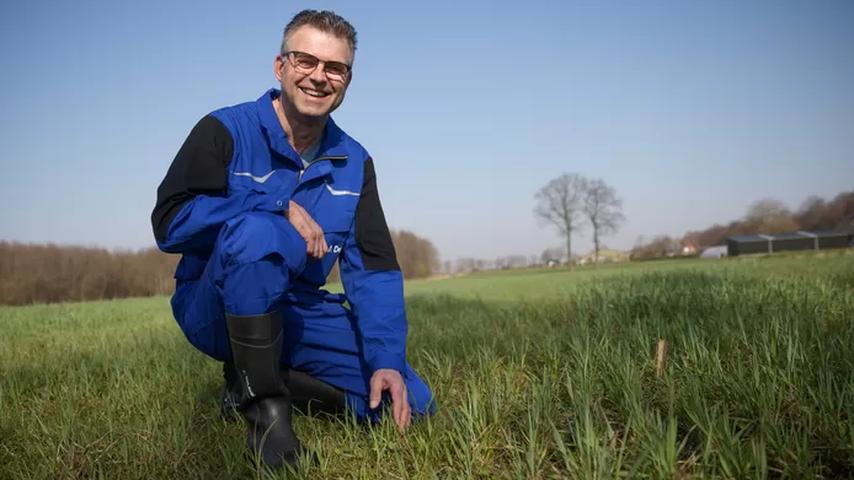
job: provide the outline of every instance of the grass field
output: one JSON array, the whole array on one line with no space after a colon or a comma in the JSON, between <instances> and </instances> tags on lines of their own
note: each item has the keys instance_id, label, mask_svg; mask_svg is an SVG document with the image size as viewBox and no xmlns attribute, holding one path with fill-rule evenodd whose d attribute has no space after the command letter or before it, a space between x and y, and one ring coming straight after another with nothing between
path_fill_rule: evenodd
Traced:
<instances>
[{"instance_id":1,"label":"grass field","mask_svg":"<svg viewBox=\"0 0 854 480\"><path fill-rule=\"evenodd\" d=\"M440 280L412 282L407 285L410 325L409 360L438 393L439 414L416 424L405 437L398 436L389 421L369 428L344 419L297 418L295 427L304 442L318 453L319 463L298 475L309 478L854 478L854 254L846 253L739 259L649 262L599 268L490 273ZM217 397L221 382L219 365L191 348L172 320L166 297L0 309L0 478L251 478L263 475L243 459L243 426L219 418ZM664 374L656 375L655 345L662 337L669 344Z\"/></svg>"}]
</instances>

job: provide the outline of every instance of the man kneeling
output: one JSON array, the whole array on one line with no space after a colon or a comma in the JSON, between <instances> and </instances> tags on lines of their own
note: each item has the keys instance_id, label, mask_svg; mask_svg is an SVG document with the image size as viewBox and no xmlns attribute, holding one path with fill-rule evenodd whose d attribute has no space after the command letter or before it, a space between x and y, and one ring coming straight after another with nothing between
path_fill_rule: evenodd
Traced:
<instances>
[{"instance_id":1,"label":"man kneeling","mask_svg":"<svg viewBox=\"0 0 854 480\"><path fill-rule=\"evenodd\" d=\"M280 51L274 61L274 73L281 89L267 90L258 100L216 110L198 121L176 156L159 188L152 221L156 242L163 251L183 254L175 274L177 288L172 300L173 314L187 338L196 348L223 363L227 383L224 407L234 406L248 422L248 447L268 465L296 464L303 449L291 426L292 403L332 413L346 409L362 420L377 420L383 403L390 402L396 426L404 432L412 417L432 413L434 406L431 390L406 362L407 321L404 309L402 277L380 203L373 162L366 150L334 123L329 114L341 104L351 79L357 36L351 24L333 12L308 10L298 13L285 28ZM320 289L337 259L346 294L333 294Z\"/></svg>"}]
</instances>

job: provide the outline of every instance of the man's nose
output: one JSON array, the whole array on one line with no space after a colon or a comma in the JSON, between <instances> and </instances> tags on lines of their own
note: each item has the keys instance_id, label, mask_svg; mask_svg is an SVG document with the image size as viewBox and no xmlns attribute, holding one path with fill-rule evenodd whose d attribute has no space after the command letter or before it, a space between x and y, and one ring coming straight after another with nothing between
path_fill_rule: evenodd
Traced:
<instances>
[{"instance_id":1,"label":"man's nose","mask_svg":"<svg viewBox=\"0 0 854 480\"><path fill-rule=\"evenodd\" d=\"M313 81L319 83L325 83L327 80L325 72L325 63L320 62L308 77Z\"/></svg>"}]
</instances>

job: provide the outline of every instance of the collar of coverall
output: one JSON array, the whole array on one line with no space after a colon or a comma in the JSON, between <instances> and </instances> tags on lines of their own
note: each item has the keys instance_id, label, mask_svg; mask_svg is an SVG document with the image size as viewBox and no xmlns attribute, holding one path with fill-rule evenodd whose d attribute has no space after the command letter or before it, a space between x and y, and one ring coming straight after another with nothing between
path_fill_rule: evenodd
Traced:
<instances>
[{"instance_id":1,"label":"collar of coverall","mask_svg":"<svg viewBox=\"0 0 854 480\"><path fill-rule=\"evenodd\" d=\"M275 151L291 160L301 168L302 164L300 157L290 145L273 108L272 101L280 95L280 90L271 88L256 101L260 121L271 146ZM321 160L326 158L334 160L346 160L348 154L344 144L344 133L329 116L315 160Z\"/></svg>"}]
</instances>

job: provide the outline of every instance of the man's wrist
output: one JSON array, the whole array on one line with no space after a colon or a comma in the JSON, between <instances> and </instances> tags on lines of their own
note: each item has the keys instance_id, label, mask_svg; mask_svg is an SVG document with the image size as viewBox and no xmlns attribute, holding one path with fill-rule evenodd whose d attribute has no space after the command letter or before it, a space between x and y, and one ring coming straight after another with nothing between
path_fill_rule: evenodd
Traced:
<instances>
[{"instance_id":1,"label":"man's wrist","mask_svg":"<svg viewBox=\"0 0 854 480\"><path fill-rule=\"evenodd\" d=\"M382 369L389 369L398 371L402 374L405 368L405 362L402 356L389 353L381 353L374 356L372 360L369 363L373 373Z\"/></svg>"}]
</instances>

